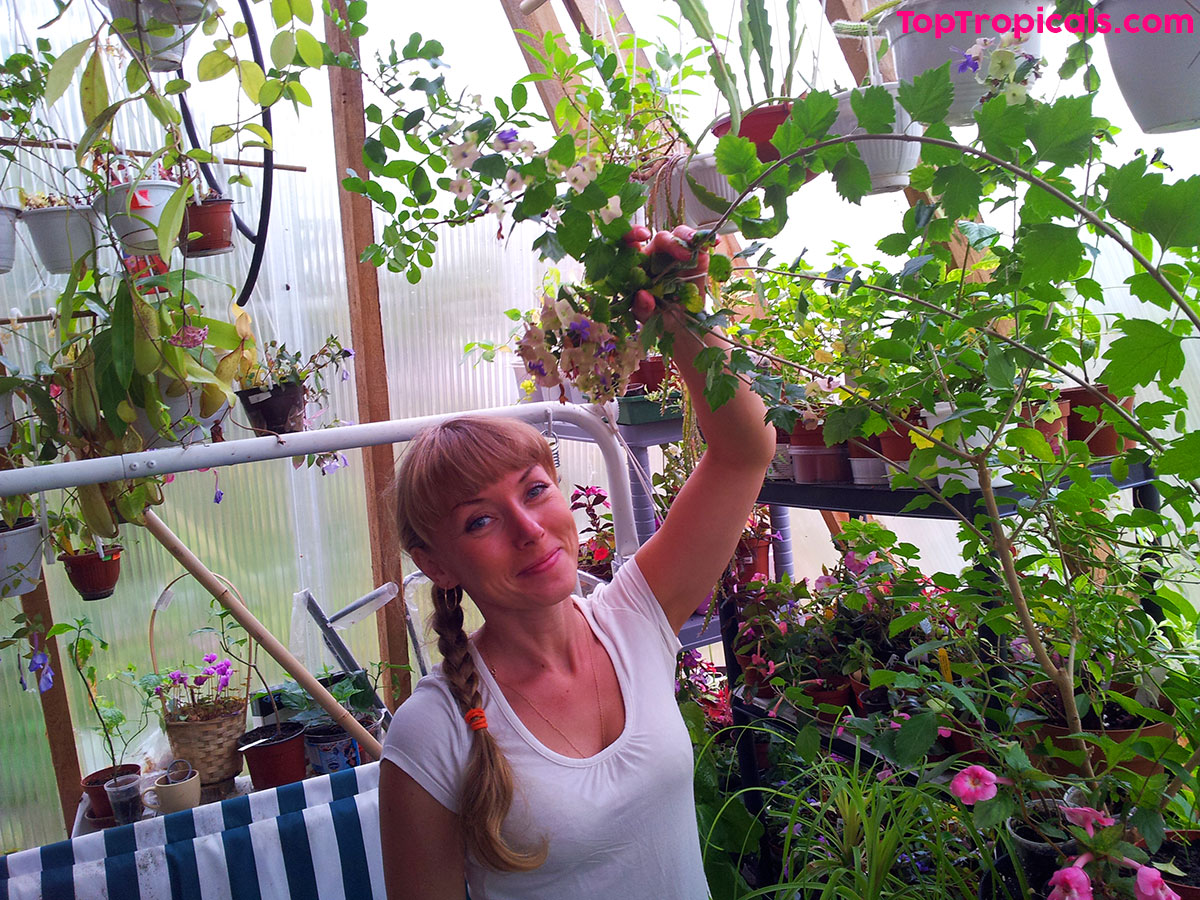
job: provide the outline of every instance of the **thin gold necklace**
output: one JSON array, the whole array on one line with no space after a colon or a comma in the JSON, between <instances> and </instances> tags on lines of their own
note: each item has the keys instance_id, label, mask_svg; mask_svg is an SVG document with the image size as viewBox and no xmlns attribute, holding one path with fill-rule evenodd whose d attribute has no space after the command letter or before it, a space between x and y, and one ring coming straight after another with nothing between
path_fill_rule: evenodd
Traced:
<instances>
[{"instance_id":1,"label":"thin gold necklace","mask_svg":"<svg viewBox=\"0 0 1200 900\"><path fill-rule=\"evenodd\" d=\"M565 733L518 689L514 685L501 681L493 665L489 663L488 668L497 684L513 692L534 712L560 736L581 758L587 758L588 754L584 753ZM595 637L584 616L590 641L588 649L589 665L595 690L596 702L602 743L605 733L604 716L594 658L594 649ZM582 617L582 611L575 607Z\"/></svg>"}]
</instances>

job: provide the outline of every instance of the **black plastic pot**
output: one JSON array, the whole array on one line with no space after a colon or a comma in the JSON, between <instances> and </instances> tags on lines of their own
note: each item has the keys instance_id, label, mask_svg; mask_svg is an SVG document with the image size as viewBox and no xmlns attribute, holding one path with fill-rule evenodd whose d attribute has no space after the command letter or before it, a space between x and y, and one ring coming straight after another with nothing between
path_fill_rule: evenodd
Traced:
<instances>
[{"instance_id":1,"label":"black plastic pot","mask_svg":"<svg viewBox=\"0 0 1200 900\"><path fill-rule=\"evenodd\" d=\"M268 389L252 388L236 392L246 412L253 430L257 436L270 436L304 431L304 416L307 390L303 384L289 383Z\"/></svg>"}]
</instances>

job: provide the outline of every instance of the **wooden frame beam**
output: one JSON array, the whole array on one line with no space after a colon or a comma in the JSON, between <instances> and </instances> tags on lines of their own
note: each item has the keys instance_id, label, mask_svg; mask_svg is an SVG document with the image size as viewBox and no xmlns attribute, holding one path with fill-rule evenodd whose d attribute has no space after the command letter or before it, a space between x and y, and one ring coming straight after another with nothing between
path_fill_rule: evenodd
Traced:
<instances>
[{"instance_id":1,"label":"wooden frame beam","mask_svg":"<svg viewBox=\"0 0 1200 900\"><path fill-rule=\"evenodd\" d=\"M500 0L530 73L544 72L543 66L530 51L530 46L541 47L545 35L562 33L557 17L548 2L528 16L519 9L519 0ZM559 102L567 96L561 84L551 78L535 82L544 106L553 124L554 112ZM532 36L517 33L518 29L529 31Z\"/></svg>"},{"instance_id":2,"label":"wooden frame beam","mask_svg":"<svg viewBox=\"0 0 1200 900\"><path fill-rule=\"evenodd\" d=\"M372 207L367 197L339 188L341 225L351 327L359 423L391 420L386 359L380 304L378 271L374 265L358 260L362 249L375 241ZM393 511L387 503L394 472L393 447L384 445L363 449L367 517L374 586L390 582L403 586L401 558ZM352 70L330 65L329 73L336 176L339 186L345 171L352 170L363 178L367 177L361 151L367 138L361 77ZM376 613L381 663L408 664L409 654L402 587L399 595ZM406 671L388 669L382 685L384 701L391 710L411 693L411 678ZM358 55L358 43L326 17L325 38L334 53L349 52ZM331 7L345 16L346 0L331 0Z\"/></svg>"}]
</instances>

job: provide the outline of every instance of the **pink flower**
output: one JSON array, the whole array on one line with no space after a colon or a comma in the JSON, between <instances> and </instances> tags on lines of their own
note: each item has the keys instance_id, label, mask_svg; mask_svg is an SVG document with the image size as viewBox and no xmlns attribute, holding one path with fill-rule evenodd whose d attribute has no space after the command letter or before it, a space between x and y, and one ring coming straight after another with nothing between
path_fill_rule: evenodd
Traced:
<instances>
[{"instance_id":1,"label":"pink flower","mask_svg":"<svg viewBox=\"0 0 1200 900\"><path fill-rule=\"evenodd\" d=\"M955 775L950 786L950 791L966 805L972 805L977 802L991 799L997 795L997 784L1013 784L1010 779L998 777L981 765L972 765Z\"/></svg>"},{"instance_id":2,"label":"pink flower","mask_svg":"<svg viewBox=\"0 0 1200 900\"><path fill-rule=\"evenodd\" d=\"M940 725L937 729L937 734L939 738L946 739L950 738L952 734L952 729Z\"/></svg>"},{"instance_id":3,"label":"pink flower","mask_svg":"<svg viewBox=\"0 0 1200 900\"><path fill-rule=\"evenodd\" d=\"M1107 827L1115 825L1115 819L1089 807L1063 807L1062 812L1070 823L1083 828L1089 837L1094 837L1094 826Z\"/></svg>"},{"instance_id":4,"label":"pink flower","mask_svg":"<svg viewBox=\"0 0 1200 900\"><path fill-rule=\"evenodd\" d=\"M1093 896L1092 887L1088 875L1080 868L1072 866L1057 871L1050 879L1049 883L1053 889L1049 895L1047 900L1092 900Z\"/></svg>"},{"instance_id":5,"label":"pink flower","mask_svg":"<svg viewBox=\"0 0 1200 900\"><path fill-rule=\"evenodd\" d=\"M1137 872L1135 887L1135 893L1137 900L1180 900L1180 896L1164 883L1161 873L1156 868L1147 865L1139 868Z\"/></svg>"},{"instance_id":6,"label":"pink flower","mask_svg":"<svg viewBox=\"0 0 1200 900\"><path fill-rule=\"evenodd\" d=\"M202 346L208 334L208 326L201 327L190 325L183 325L176 334L167 339L169 343L181 348L189 349Z\"/></svg>"},{"instance_id":7,"label":"pink flower","mask_svg":"<svg viewBox=\"0 0 1200 900\"><path fill-rule=\"evenodd\" d=\"M815 579L813 587L814 591L821 591L827 588L835 586L838 584L838 580L834 577L829 575L821 575Z\"/></svg>"}]
</instances>

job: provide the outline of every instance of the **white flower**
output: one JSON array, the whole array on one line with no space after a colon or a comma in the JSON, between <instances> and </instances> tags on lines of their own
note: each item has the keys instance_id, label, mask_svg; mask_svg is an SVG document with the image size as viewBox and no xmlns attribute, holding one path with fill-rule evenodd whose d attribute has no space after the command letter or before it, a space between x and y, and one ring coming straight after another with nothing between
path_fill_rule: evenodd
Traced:
<instances>
[{"instance_id":1,"label":"white flower","mask_svg":"<svg viewBox=\"0 0 1200 900\"><path fill-rule=\"evenodd\" d=\"M547 157L546 160L546 165L547 171L551 176L556 177L562 174L567 168L560 162L554 159Z\"/></svg>"},{"instance_id":2,"label":"white flower","mask_svg":"<svg viewBox=\"0 0 1200 900\"><path fill-rule=\"evenodd\" d=\"M988 70L988 79L1006 80L1016 72L1017 66L1016 55L1011 50L997 49L992 53Z\"/></svg>"},{"instance_id":3,"label":"white flower","mask_svg":"<svg viewBox=\"0 0 1200 900\"><path fill-rule=\"evenodd\" d=\"M556 208L552 207L543 214L543 221L552 225L556 225L560 222L561 216L561 212Z\"/></svg>"},{"instance_id":4,"label":"white flower","mask_svg":"<svg viewBox=\"0 0 1200 900\"><path fill-rule=\"evenodd\" d=\"M582 192L591 182L595 178L594 173L590 174L580 165L575 165L566 170L565 176L567 181L571 188L578 192Z\"/></svg>"},{"instance_id":5,"label":"white flower","mask_svg":"<svg viewBox=\"0 0 1200 900\"><path fill-rule=\"evenodd\" d=\"M1004 96L1008 105L1020 105L1026 103L1028 87L1023 83L1010 83L1006 88L1004 92Z\"/></svg>"},{"instance_id":6,"label":"white flower","mask_svg":"<svg viewBox=\"0 0 1200 900\"><path fill-rule=\"evenodd\" d=\"M524 189L531 181L531 177L523 175L519 172L510 168L507 172L504 181L505 188L511 193L516 193Z\"/></svg>"},{"instance_id":7,"label":"white flower","mask_svg":"<svg viewBox=\"0 0 1200 900\"><path fill-rule=\"evenodd\" d=\"M511 149L522 152L528 155L533 155L537 150L536 145L534 142L527 140L516 142Z\"/></svg>"},{"instance_id":8,"label":"white flower","mask_svg":"<svg viewBox=\"0 0 1200 900\"><path fill-rule=\"evenodd\" d=\"M619 197L613 196L609 201L605 208L598 211L598 215L605 224L610 224L622 215L622 211Z\"/></svg>"},{"instance_id":9,"label":"white flower","mask_svg":"<svg viewBox=\"0 0 1200 900\"><path fill-rule=\"evenodd\" d=\"M452 180L449 186L450 190L460 199L467 200L473 196L473 186L471 181L466 178L460 177Z\"/></svg>"},{"instance_id":10,"label":"white flower","mask_svg":"<svg viewBox=\"0 0 1200 900\"><path fill-rule=\"evenodd\" d=\"M493 201L488 204L486 212L493 214L502 219L504 215L504 204L498 201Z\"/></svg>"},{"instance_id":11,"label":"white flower","mask_svg":"<svg viewBox=\"0 0 1200 900\"><path fill-rule=\"evenodd\" d=\"M593 156L585 156L578 162L592 179L596 177L598 170L598 164L597 159Z\"/></svg>"},{"instance_id":12,"label":"white flower","mask_svg":"<svg viewBox=\"0 0 1200 900\"><path fill-rule=\"evenodd\" d=\"M450 162L456 169L468 169L481 155L473 139L468 139L462 143L450 146Z\"/></svg>"},{"instance_id":13,"label":"white flower","mask_svg":"<svg viewBox=\"0 0 1200 900\"><path fill-rule=\"evenodd\" d=\"M966 54L978 60L982 58L983 53L992 46L993 40L989 38L980 38L966 50Z\"/></svg>"}]
</instances>

